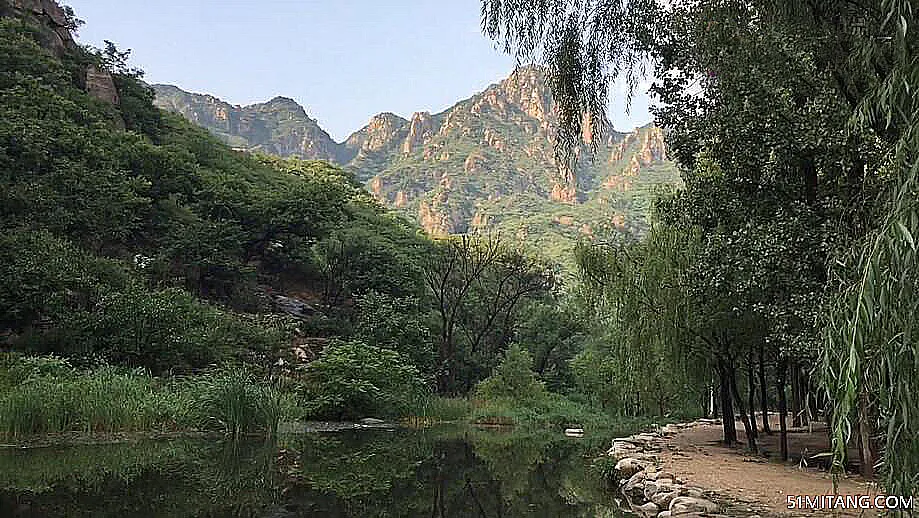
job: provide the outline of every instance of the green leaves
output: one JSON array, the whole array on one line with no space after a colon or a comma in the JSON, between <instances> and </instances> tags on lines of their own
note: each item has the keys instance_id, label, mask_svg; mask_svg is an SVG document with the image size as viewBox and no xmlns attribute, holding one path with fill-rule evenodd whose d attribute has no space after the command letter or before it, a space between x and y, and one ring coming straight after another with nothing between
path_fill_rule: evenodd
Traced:
<instances>
[{"instance_id":1,"label":"green leaves","mask_svg":"<svg viewBox=\"0 0 919 518\"><path fill-rule=\"evenodd\" d=\"M373 346L357 341L332 341L324 349L321 357L308 365L306 372L306 385L304 406L312 417L320 418L349 419L367 417L390 417L403 415L414 403L424 397L428 390L420 372L406 357L395 351Z\"/></svg>"}]
</instances>

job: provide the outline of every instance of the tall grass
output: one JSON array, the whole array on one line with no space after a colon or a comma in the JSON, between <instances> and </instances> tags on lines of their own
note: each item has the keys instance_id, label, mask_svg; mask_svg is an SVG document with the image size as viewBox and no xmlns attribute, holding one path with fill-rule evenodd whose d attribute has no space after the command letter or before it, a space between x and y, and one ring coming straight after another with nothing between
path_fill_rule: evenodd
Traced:
<instances>
[{"instance_id":1,"label":"tall grass","mask_svg":"<svg viewBox=\"0 0 919 518\"><path fill-rule=\"evenodd\" d=\"M266 432L272 435L276 434L284 406L284 396L278 388L265 383L259 383L249 371L242 367L234 367L198 378L193 383L196 414L205 428L215 424L228 434L237 437L243 434L257 432Z\"/></svg>"},{"instance_id":2,"label":"tall grass","mask_svg":"<svg viewBox=\"0 0 919 518\"><path fill-rule=\"evenodd\" d=\"M281 391L263 382L242 368L226 368L205 375L180 380L155 378L142 370L126 370L107 366L80 372L55 359L18 358L13 360L5 358L0 363L0 435L14 439L38 435L74 432L87 433L146 432L188 430L218 430L235 437L254 432L275 433L283 411L285 399Z\"/></svg>"},{"instance_id":3,"label":"tall grass","mask_svg":"<svg viewBox=\"0 0 919 518\"><path fill-rule=\"evenodd\" d=\"M409 426L420 426L465 421L471 415L472 405L468 399L462 398L448 398L429 394L413 402L408 416L404 420Z\"/></svg>"},{"instance_id":4,"label":"tall grass","mask_svg":"<svg viewBox=\"0 0 919 518\"><path fill-rule=\"evenodd\" d=\"M76 431L90 433L99 433L147 430L173 422L167 394L160 393L152 379L143 372L134 371L120 372L108 367L84 374L30 377L0 395L0 432L15 438L30 435Z\"/></svg>"}]
</instances>

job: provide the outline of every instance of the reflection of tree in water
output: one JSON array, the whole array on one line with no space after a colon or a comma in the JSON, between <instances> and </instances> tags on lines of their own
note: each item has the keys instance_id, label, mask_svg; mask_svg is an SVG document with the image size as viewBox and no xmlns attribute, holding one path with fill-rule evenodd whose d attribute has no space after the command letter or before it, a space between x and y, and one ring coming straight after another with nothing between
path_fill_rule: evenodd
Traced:
<instances>
[{"instance_id":1,"label":"reflection of tree in water","mask_svg":"<svg viewBox=\"0 0 919 518\"><path fill-rule=\"evenodd\" d=\"M18 518L77 517L110 518L150 517L259 517L277 496L277 486L272 467L273 448L261 443L245 443L237 444L198 440L180 441L147 441L136 443L0 451L0 516Z\"/></svg>"},{"instance_id":2,"label":"reflection of tree in water","mask_svg":"<svg viewBox=\"0 0 919 518\"><path fill-rule=\"evenodd\" d=\"M602 498L597 483L588 477L580 445L557 437L472 431L451 434L413 433L405 437L388 435L362 441L359 456L346 447L340 455L319 448L304 454L304 484L298 488L297 509L332 517L362 517L366 516L452 518L504 518L522 516L595 516Z\"/></svg>"},{"instance_id":3,"label":"reflection of tree in water","mask_svg":"<svg viewBox=\"0 0 919 518\"><path fill-rule=\"evenodd\" d=\"M493 518L577 516L595 516L602 508L599 486L587 476L583 444L554 436L453 429L414 431L313 434L283 439L279 445L261 442L221 443L198 440L62 448L28 452L0 451L0 489L0 516L20 518L73 517L223 517L234 518L354 517Z\"/></svg>"}]
</instances>

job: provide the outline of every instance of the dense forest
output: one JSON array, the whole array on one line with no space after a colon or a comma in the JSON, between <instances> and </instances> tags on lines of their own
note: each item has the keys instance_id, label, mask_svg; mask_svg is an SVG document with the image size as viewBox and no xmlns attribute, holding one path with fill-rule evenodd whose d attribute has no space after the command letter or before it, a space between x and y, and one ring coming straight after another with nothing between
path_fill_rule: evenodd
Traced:
<instances>
[{"instance_id":1,"label":"dense forest","mask_svg":"<svg viewBox=\"0 0 919 518\"><path fill-rule=\"evenodd\" d=\"M0 88L2 171L0 300L3 358L0 430L14 438L49 432L216 428L235 434L274 429L282 418L342 419L413 416L431 420L469 412L467 400L443 398L473 395L496 406L476 406L483 419L514 420L517 402L569 409L554 417L562 426L587 409L559 395L576 387L569 365L583 332L558 280L558 267L519 244L488 234L431 239L414 223L384 208L346 171L329 163L236 152L202 129L153 105L153 91L141 81L142 73L127 64L129 54L109 42L104 50L80 47L70 37L79 22L69 10L37 12L6 3L0 23Z\"/></svg>"},{"instance_id":2,"label":"dense forest","mask_svg":"<svg viewBox=\"0 0 919 518\"><path fill-rule=\"evenodd\" d=\"M657 200L654 227L640 240L581 247L578 258L586 291L609 339L596 354L618 367L636 362L647 380L660 380L656 396L665 401L708 379L715 384L724 421L724 441L736 442L733 414L739 412L750 448L756 448L755 409L776 405L781 414L791 413L795 424L824 415L831 421L834 463L839 470L848 463L847 445L856 444L861 471L871 474L878 467L890 494L914 494L919 483L916 316L916 236L919 231L916 154L917 85L915 4L908 1L798 1L590 2L570 1L521 3L487 0L482 2L484 31L521 59L545 61L562 111L558 155L565 159L582 139L583 122L604 118L611 78L624 77L632 86L645 73L653 74L657 123L666 130L669 153L680 165L684 187ZM626 394L616 376L603 386L619 395Z\"/></svg>"},{"instance_id":3,"label":"dense forest","mask_svg":"<svg viewBox=\"0 0 919 518\"><path fill-rule=\"evenodd\" d=\"M775 1L511 2L483 0L483 30L524 62L543 61L559 112L557 160L577 165L603 129L611 80L653 74L657 124L665 131L669 155L680 167L682 185L657 196L646 232L605 242L583 241L576 250L574 278L564 278L554 261L505 236L477 233L432 239L414 223L382 207L350 173L330 163L237 152L201 128L153 106L154 94L118 47L80 48L69 36L80 23L68 9L34 12L20 2L0 1L0 349L0 433L14 439L42 433L215 429L231 434L274 431L281 420L383 417L582 427L615 416L696 416L716 411L723 417L724 442L737 443L734 415L739 415L749 450L757 450L757 418L775 410L796 425L826 417L831 424L835 469L855 464L867 475L878 469L889 494L913 494L919 486L917 307L917 76L913 10L909 1Z\"/></svg>"}]
</instances>

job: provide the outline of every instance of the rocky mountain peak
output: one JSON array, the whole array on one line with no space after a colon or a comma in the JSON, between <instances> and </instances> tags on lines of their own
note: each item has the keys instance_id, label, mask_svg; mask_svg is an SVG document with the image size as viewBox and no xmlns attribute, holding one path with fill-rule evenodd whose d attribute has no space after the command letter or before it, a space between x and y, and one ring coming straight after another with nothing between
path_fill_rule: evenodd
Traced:
<instances>
[{"instance_id":1,"label":"rocky mountain peak","mask_svg":"<svg viewBox=\"0 0 919 518\"><path fill-rule=\"evenodd\" d=\"M415 112L412 117L410 123L408 133L402 145L402 153L409 154L427 143L436 131L434 119L428 111L422 112Z\"/></svg>"},{"instance_id":2,"label":"rocky mountain peak","mask_svg":"<svg viewBox=\"0 0 919 518\"><path fill-rule=\"evenodd\" d=\"M206 99L213 120L204 124L231 141L245 135L246 147L284 155L333 160L348 167L380 201L414 216L424 229L433 234L457 233L484 226L503 228L518 236L548 231L569 245L578 239L639 230L644 223L642 209L653 184L678 182L678 175L667 159L662 130L649 125L629 133L616 132L606 120L596 121L587 116L582 127L585 142L594 144L596 154L588 158L585 148L577 150L578 167L560 167L555 158L553 141L558 117L543 67L529 66L517 68L509 77L439 113L415 112L407 119L388 111L378 114L341 144L337 144L289 98L276 98L260 106L265 113L214 104ZM164 90L160 105L169 106L168 92ZM560 222L549 231L546 221ZM239 117L238 129L232 130L234 117ZM229 110L225 117L220 110Z\"/></svg>"},{"instance_id":3,"label":"rocky mountain peak","mask_svg":"<svg viewBox=\"0 0 919 518\"><path fill-rule=\"evenodd\" d=\"M375 153L390 149L404 138L409 121L391 112L383 112L372 117L365 127L351 135L344 145L356 150L358 154Z\"/></svg>"}]
</instances>

